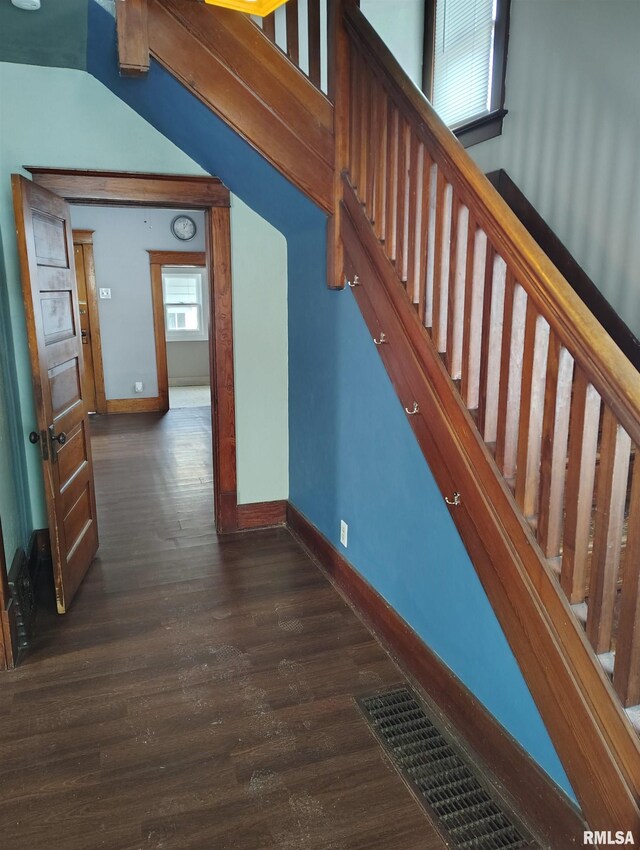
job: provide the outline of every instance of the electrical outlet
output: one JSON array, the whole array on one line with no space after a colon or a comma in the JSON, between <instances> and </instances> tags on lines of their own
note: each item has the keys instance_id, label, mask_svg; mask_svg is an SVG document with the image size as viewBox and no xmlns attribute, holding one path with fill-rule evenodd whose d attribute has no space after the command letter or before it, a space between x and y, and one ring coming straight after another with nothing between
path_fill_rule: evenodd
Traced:
<instances>
[{"instance_id":1,"label":"electrical outlet","mask_svg":"<svg viewBox=\"0 0 640 850\"><path fill-rule=\"evenodd\" d=\"M140 381L136 381L134 387L136 393L142 393L143 391L143 383Z\"/></svg>"},{"instance_id":2,"label":"electrical outlet","mask_svg":"<svg viewBox=\"0 0 640 850\"><path fill-rule=\"evenodd\" d=\"M340 527L340 542L346 549L348 545L348 524L343 520L341 520Z\"/></svg>"},{"instance_id":3,"label":"electrical outlet","mask_svg":"<svg viewBox=\"0 0 640 850\"><path fill-rule=\"evenodd\" d=\"M111 289L109 288L100 288L99 291L99 298L104 300L105 299L111 299Z\"/></svg>"}]
</instances>

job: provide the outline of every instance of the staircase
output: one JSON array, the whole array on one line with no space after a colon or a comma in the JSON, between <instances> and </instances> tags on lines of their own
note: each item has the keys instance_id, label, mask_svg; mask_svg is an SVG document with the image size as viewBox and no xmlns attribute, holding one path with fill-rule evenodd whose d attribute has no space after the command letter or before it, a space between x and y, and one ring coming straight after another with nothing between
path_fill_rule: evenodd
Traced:
<instances>
[{"instance_id":1,"label":"staircase","mask_svg":"<svg viewBox=\"0 0 640 850\"><path fill-rule=\"evenodd\" d=\"M509 641L592 828L640 832L640 745L630 719L638 722L640 698L640 468L634 458L640 439L640 381L638 373L538 246L402 71L354 3L330 3L328 43L328 98L319 89L321 68L319 0L307 0L308 40L306 74L299 69L298 0L286 4L286 38L278 48L273 17L258 26L247 17L185 0L129 0L118 4L120 44L128 42L122 6L143 4L148 10L148 51L328 214L329 285L338 288L348 282L498 618Z\"/></svg>"}]
</instances>

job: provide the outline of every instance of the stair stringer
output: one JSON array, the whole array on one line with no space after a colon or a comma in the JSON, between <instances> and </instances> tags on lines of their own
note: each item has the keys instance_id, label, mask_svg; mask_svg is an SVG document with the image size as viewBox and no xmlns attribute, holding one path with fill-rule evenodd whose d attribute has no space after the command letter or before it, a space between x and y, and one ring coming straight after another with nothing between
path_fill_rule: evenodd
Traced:
<instances>
[{"instance_id":1,"label":"stair stringer","mask_svg":"<svg viewBox=\"0 0 640 850\"><path fill-rule=\"evenodd\" d=\"M358 275L361 285L352 289L373 337L384 331L388 343L377 347L403 406L417 402L421 413L410 418L417 439L444 496L460 492L462 504L451 509L453 519L524 676L589 823L595 829L640 831L640 764L638 740L607 679L570 610L510 492L453 385L441 359L421 323L346 177L341 216L347 278Z\"/></svg>"},{"instance_id":2,"label":"stair stringer","mask_svg":"<svg viewBox=\"0 0 640 850\"><path fill-rule=\"evenodd\" d=\"M334 106L247 17L232 11L183 0L148 0L148 29L150 54L192 93L251 145L288 179L328 214L333 211L334 147Z\"/></svg>"}]
</instances>

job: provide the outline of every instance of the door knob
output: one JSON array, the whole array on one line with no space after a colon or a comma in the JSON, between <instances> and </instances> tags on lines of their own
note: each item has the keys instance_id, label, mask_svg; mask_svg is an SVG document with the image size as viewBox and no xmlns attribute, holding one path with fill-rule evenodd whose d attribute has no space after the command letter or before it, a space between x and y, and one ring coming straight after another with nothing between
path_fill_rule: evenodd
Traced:
<instances>
[{"instance_id":1,"label":"door knob","mask_svg":"<svg viewBox=\"0 0 640 850\"><path fill-rule=\"evenodd\" d=\"M57 448L56 443L60 446L64 445L68 439L66 435L63 431L56 435L54 425L50 425L48 430L51 443L51 459L54 463L57 458Z\"/></svg>"},{"instance_id":2,"label":"door knob","mask_svg":"<svg viewBox=\"0 0 640 850\"><path fill-rule=\"evenodd\" d=\"M35 431L30 432L30 433L28 438L30 443L34 445L38 443L40 440L40 434Z\"/></svg>"}]
</instances>

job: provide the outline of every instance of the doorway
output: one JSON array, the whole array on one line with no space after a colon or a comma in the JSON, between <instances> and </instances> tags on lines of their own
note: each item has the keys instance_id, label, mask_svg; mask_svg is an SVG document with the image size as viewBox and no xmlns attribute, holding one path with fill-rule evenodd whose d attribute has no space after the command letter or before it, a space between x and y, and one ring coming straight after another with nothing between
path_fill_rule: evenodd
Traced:
<instances>
[{"instance_id":1,"label":"doorway","mask_svg":"<svg viewBox=\"0 0 640 850\"><path fill-rule=\"evenodd\" d=\"M159 393L169 409L182 409L196 407L209 407L211 403L211 390L208 343L211 332L208 320L210 295L207 283L207 252L149 251L150 273L152 293Z\"/></svg>"},{"instance_id":2,"label":"doorway","mask_svg":"<svg viewBox=\"0 0 640 850\"><path fill-rule=\"evenodd\" d=\"M228 189L216 178L123 173L28 167L34 183L58 195L71 204L141 207L158 207L174 211L187 209L200 210L204 215L205 258L206 278L210 295L208 309L209 336L208 343L208 361L210 373L215 525L219 534L238 530L238 518L235 437L235 390L234 385L230 242L230 198ZM106 408L109 413L123 412L122 400L109 398L109 386L106 386ZM169 407L167 375L167 398L163 405L153 400L146 402L147 410L165 411ZM166 354L166 343L162 348Z\"/></svg>"},{"instance_id":3,"label":"doorway","mask_svg":"<svg viewBox=\"0 0 640 850\"><path fill-rule=\"evenodd\" d=\"M73 229L73 238L75 269L78 294L82 350L84 369L82 377L83 383L83 397L87 411L91 413L106 413L106 396L105 392L101 337L93 246L93 230Z\"/></svg>"}]
</instances>

